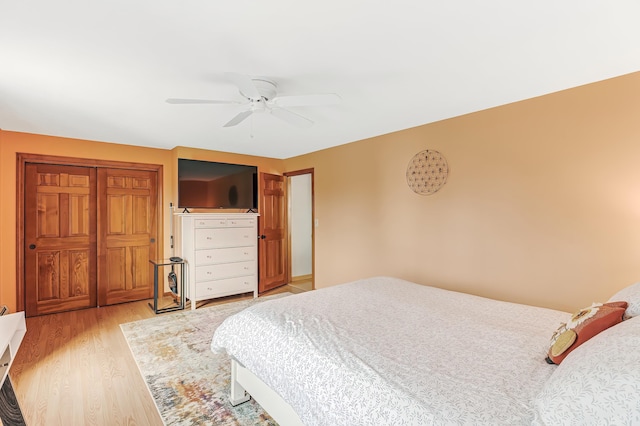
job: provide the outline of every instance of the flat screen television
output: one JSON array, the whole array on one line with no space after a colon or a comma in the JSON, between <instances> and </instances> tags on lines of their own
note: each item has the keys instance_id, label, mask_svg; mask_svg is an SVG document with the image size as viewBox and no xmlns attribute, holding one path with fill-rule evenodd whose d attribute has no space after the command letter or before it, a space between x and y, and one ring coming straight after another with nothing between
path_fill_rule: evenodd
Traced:
<instances>
[{"instance_id":1,"label":"flat screen television","mask_svg":"<svg viewBox=\"0 0 640 426\"><path fill-rule=\"evenodd\" d=\"M253 166L186 159L178 159L178 208L237 209L257 209L257 167Z\"/></svg>"}]
</instances>

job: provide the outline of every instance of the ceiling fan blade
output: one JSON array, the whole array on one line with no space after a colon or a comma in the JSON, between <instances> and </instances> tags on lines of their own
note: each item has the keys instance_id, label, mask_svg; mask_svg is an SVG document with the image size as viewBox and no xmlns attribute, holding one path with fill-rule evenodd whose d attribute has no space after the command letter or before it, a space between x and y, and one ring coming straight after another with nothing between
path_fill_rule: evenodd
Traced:
<instances>
[{"instance_id":1,"label":"ceiling fan blade","mask_svg":"<svg viewBox=\"0 0 640 426\"><path fill-rule=\"evenodd\" d=\"M255 100L259 100L263 98L255 86L252 80L249 76L241 74L227 72L225 76L238 87L241 93L249 98Z\"/></svg>"},{"instance_id":2,"label":"ceiling fan blade","mask_svg":"<svg viewBox=\"0 0 640 426\"><path fill-rule=\"evenodd\" d=\"M253 112L252 110L248 110L241 112L234 117L228 122L222 127L230 127L238 125L240 123L250 116Z\"/></svg>"},{"instance_id":3,"label":"ceiling fan blade","mask_svg":"<svg viewBox=\"0 0 640 426\"><path fill-rule=\"evenodd\" d=\"M307 118L288 110L281 108L274 108L269 112L273 115L295 126L300 127L311 127L314 122Z\"/></svg>"},{"instance_id":4,"label":"ceiling fan blade","mask_svg":"<svg viewBox=\"0 0 640 426\"><path fill-rule=\"evenodd\" d=\"M241 102L236 101L216 100L192 99L169 98L165 101L170 104L241 104Z\"/></svg>"},{"instance_id":5,"label":"ceiling fan blade","mask_svg":"<svg viewBox=\"0 0 640 426\"><path fill-rule=\"evenodd\" d=\"M339 104L342 101L339 95L332 93L328 93L326 94L296 95L288 96L280 96L273 99L273 104L281 107L302 106L318 106Z\"/></svg>"}]
</instances>

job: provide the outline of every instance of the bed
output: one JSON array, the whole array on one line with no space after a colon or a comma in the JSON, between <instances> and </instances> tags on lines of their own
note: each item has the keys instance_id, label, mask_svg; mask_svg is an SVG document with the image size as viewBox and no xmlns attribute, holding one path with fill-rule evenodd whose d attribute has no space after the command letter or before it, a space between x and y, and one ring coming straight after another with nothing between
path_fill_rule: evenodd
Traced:
<instances>
[{"instance_id":1,"label":"bed","mask_svg":"<svg viewBox=\"0 0 640 426\"><path fill-rule=\"evenodd\" d=\"M602 424L633 424L640 423L640 338L640 306L631 301L623 322L607 329L573 350L558 366L545 362L551 336L560 325L571 320L571 315L565 312L499 301L417 284L391 277L377 277L259 303L225 320L214 334L211 347L215 351L226 351L232 358L231 403L238 404L253 396L280 425L330 425L561 424ZM640 300L640 284L624 291Z\"/></svg>"}]
</instances>

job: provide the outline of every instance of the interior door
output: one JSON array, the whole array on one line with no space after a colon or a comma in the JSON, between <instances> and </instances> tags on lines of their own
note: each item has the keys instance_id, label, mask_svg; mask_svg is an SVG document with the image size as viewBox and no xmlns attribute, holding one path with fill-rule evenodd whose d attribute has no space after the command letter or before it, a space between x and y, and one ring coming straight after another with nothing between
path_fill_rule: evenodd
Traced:
<instances>
[{"instance_id":1,"label":"interior door","mask_svg":"<svg viewBox=\"0 0 640 426\"><path fill-rule=\"evenodd\" d=\"M25 310L28 317L96 306L96 218L94 214L96 207L96 172L94 168L40 164L26 164L24 200L25 210Z\"/></svg>"},{"instance_id":2,"label":"interior door","mask_svg":"<svg viewBox=\"0 0 640 426\"><path fill-rule=\"evenodd\" d=\"M149 298L153 296L153 270L149 260L157 258L157 173L153 171L101 168L98 172L98 236L99 240L98 255L98 302L100 306Z\"/></svg>"},{"instance_id":3,"label":"interior door","mask_svg":"<svg viewBox=\"0 0 640 426\"><path fill-rule=\"evenodd\" d=\"M260 184L262 196L260 206L259 229L259 294L287 283L287 260L285 200L285 180L283 176L264 173L260 173Z\"/></svg>"},{"instance_id":4,"label":"interior door","mask_svg":"<svg viewBox=\"0 0 640 426\"><path fill-rule=\"evenodd\" d=\"M314 169L303 169L284 173L287 183L286 192L288 232L288 270L289 284L308 289L314 289L314 278L313 274L314 262Z\"/></svg>"}]
</instances>

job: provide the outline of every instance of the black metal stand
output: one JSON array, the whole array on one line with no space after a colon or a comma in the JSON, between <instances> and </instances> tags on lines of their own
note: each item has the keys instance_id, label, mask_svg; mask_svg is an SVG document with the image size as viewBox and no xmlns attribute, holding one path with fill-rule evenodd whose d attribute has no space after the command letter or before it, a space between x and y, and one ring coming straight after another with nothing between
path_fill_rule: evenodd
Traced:
<instances>
[{"instance_id":1,"label":"black metal stand","mask_svg":"<svg viewBox=\"0 0 640 426\"><path fill-rule=\"evenodd\" d=\"M150 307L156 314L185 309L186 299L184 286L185 276L185 261L172 261L168 259L160 260L149 260L154 267L154 299L153 304L149 303ZM170 267L170 271L166 274L170 281L170 285L175 305L159 308L158 304L158 300L164 293L164 286L161 286L162 280L160 277L165 275L165 267ZM179 273L176 273L176 269L179 269ZM162 268L162 274L159 273Z\"/></svg>"}]
</instances>

